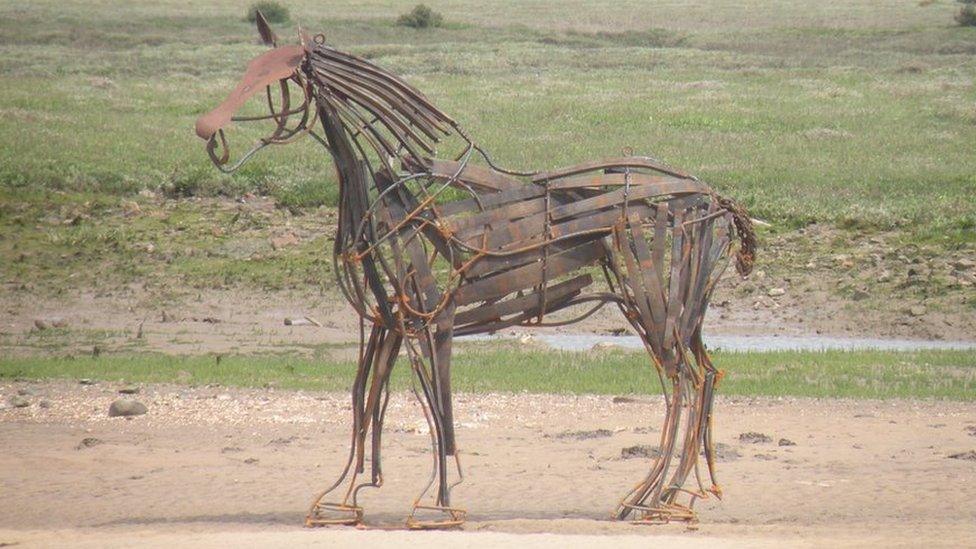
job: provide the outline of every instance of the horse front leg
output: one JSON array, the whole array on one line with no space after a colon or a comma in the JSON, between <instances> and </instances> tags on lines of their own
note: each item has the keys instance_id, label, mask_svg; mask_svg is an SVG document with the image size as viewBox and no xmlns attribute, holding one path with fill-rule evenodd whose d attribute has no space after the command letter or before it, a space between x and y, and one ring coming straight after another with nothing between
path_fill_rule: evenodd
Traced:
<instances>
[{"instance_id":1,"label":"horse front leg","mask_svg":"<svg viewBox=\"0 0 976 549\"><path fill-rule=\"evenodd\" d=\"M357 501L358 491L364 487L380 487L383 481L380 454L381 434L388 396L389 379L401 344L401 336L375 323L369 338L364 345L351 393L352 403L352 431L350 449L344 469L337 480L314 498L305 521L306 526L341 525L356 525L362 522L364 513ZM359 475L364 473L367 439L370 434L371 458L371 477L369 481L357 484ZM345 480L347 484L340 501L327 501L327 497L341 486Z\"/></svg>"},{"instance_id":2,"label":"horse front leg","mask_svg":"<svg viewBox=\"0 0 976 549\"><path fill-rule=\"evenodd\" d=\"M464 479L456 446L450 382L450 369L453 333L453 307L440 315L436 331L428 326L420 334L417 347L407 346L416 380L413 389L423 410L430 431L433 462L431 476L423 491L415 500L406 524L411 529L440 529L460 526L465 521L466 511L451 504L451 490ZM449 482L449 473L452 457L458 477L454 483ZM432 488L431 501L425 503L425 498Z\"/></svg>"}]
</instances>

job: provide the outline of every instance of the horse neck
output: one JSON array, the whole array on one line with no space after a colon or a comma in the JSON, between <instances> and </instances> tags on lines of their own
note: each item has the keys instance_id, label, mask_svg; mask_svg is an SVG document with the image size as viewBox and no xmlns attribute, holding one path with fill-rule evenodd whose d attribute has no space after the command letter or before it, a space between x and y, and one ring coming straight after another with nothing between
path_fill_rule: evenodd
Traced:
<instances>
[{"instance_id":1,"label":"horse neck","mask_svg":"<svg viewBox=\"0 0 976 549\"><path fill-rule=\"evenodd\" d=\"M304 68L307 79L316 86L319 101L327 102L339 127L343 127L355 146L361 146L369 156L380 160L377 171L389 171L392 177L402 165L423 166L428 158L435 156L436 143L445 137L455 135L466 139L461 129L452 118L432 104L424 94L391 72L366 60L324 45L313 47Z\"/></svg>"},{"instance_id":2,"label":"horse neck","mask_svg":"<svg viewBox=\"0 0 976 549\"><path fill-rule=\"evenodd\" d=\"M343 235L345 229L355 229L369 208L370 188L374 183L365 167L365 162L355 144L348 129L343 123L333 107L327 104L319 106L321 122L337 172L340 191L339 204L339 234Z\"/></svg>"},{"instance_id":3,"label":"horse neck","mask_svg":"<svg viewBox=\"0 0 976 549\"><path fill-rule=\"evenodd\" d=\"M340 215L344 212L358 219L369 209L377 194L383 192L397 177L398 166L414 169L425 167L426 162L410 154L405 148L401 148L396 156L391 156L388 150L378 147L375 140L356 138L364 133L364 128L351 125L338 114L337 108L342 108L328 101L320 113L339 176L340 188ZM411 198L401 196L407 205L413 202ZM376 159L385 159L385 162L376 163ZM366 157L368 154L373 160L372 164ZM401 194L409 191L401 190Z\"/></svg>"}]
</instances>

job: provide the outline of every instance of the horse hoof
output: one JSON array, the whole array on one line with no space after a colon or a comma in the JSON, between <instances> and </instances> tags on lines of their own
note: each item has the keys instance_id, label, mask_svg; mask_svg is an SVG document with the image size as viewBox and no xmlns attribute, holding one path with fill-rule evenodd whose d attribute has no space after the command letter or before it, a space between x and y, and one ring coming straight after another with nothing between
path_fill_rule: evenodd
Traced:
<instances>
[{"instance_id":1,"label":"horse hoof","mask_svg":"<svg viewBox=\"0 0 976 549\"><path fill-rule=\"evenodd\" d=\"M336 525L356 526L362 524L364 514L362 507L343 504L327 503L317 503L307 516L305 522L305 527L314 527Z\"/></svg>"},{"instance_id":2,"label":"horse hoof","mask_svg":"<svg viewBox=\"0 0 976 549\"><path fill-rule=\"evenodd\" d=\"M406 520L406 527L412 530L424 530L447 529L459 527L466 521L466 510L458 508L445 507L439 506L425 506L415 505L410 515ZM436 511L442 514L442 518L421 519L417 518L416 514L418 510L429 511Z\"/></svg>"}]
</instances>

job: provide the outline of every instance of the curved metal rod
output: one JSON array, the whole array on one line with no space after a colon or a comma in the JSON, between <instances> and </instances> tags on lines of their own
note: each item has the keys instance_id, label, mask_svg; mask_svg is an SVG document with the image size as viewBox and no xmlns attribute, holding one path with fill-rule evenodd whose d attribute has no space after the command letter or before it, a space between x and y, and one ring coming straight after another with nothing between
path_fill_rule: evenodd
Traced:
<instances>
[{"instance_id":1,"label":"curved metal rod","mask_svg":"<svg viewBox=\"0 0 976 549\"><path fill-rule=\"evenodd\" d=\"M278 83L282 96L283 110L277 112L270 97L271 86L266 86L270 114L258 117L233 117L233 121L244 121L274 119L277 123L274 132L267 137L260 139L253 147L231 166L225 166L229 160L230 153L224 130L220 129L208 139L206 149L209 157L217 169L226 174L232 174L242 167L248 160L265 147L272 144L287 144L309 132L309 110L311 103L310 88L302 83L297 76L282 80ZM288 109L290 95L288 83L290 79L295 79L306 94L302 106L294 111ZM296 112L303 112L303 118L295 128L286 130L285 125L289 117ZM218 137L223 151L223 155L217 156L216 151ZM312 125L318 118L314 115L311 119Z\"/></svg>"}]
</instances>

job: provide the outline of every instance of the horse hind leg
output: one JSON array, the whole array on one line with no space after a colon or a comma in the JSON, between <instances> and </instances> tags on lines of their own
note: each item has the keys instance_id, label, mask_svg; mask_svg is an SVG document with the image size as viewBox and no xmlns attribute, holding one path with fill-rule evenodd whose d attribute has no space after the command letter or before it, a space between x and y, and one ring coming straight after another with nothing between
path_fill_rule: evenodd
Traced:
<instances>
[{"instance_id":1,"label":"horse hind leg","mask_svg":"<svg viewBox=\"0 0 976 549\"><path fill-rule=\"evenodd\" d=\"M378 325L374 325L369 339L365 345L352 390L353 426L349 453L345 467L337 480L314 498L305 521L305 526L344 525L356 525L362 522L364 513L357 501L358 491L364 487L380 487L383 481L380 454L381 435L387 400L389 379L401 342L401 337ZM365 472L366 441L371 432L371 480L357 484L358 476ZM341 500L337 502L327 501L327 497L338 489L346 481L347 487Z\"/></svg>"},{"instance_id":2,"label":"horse hind leg","mask_svg":"<svg viewBox=\"0 0 976 549\"><path fill-rule=\"evenodd\" d=\"M660 454L647 477L631 492L622 501L616 516L622 519L636 511L638 515L636 523L657 523L677 520L693 522L698 520L693 506L697 500L708 497L708 492L721 496L718 487L714 484L707 490L702 486L699 464L703 446L710 475L714 473L710 434L711 401L714 387L714 376L707 373L703 378L696 373L697 366L689 361L682 364L676 376L671 379L670 402L666 413L660 446ZM698 485L695 489L686 487L689 476L694 473ZM686 502L680 502L681 496L687 496Z\"/></svg>"},{"instance_id":3,"label":"horse hind leg","mask_svg":"<svg viewBox=\"0 0 976 549\"><path fill-rule=\"evenodd\" d=\"M696 223L689 227L682 224L685 211L671 212L673 223L669 223L668 204L658 205L653 247L649 245L639 222L619 225L615 232L617 247L626 264L625 289L621 289L628 304L628 317L643 339L664 386L666 410L658 454L645 478L623 497L614 514L615 518L624 519L637 512L637 522L666 522L672 520L695 521L694 503L710 492L718 496L720 492L714 482L713 452L711 446L711 409L717 375L701 343L700 328L711 287L713 265L719 255L713 238L711 222ZM703 444L704 453L713 482L707 492L702 486L698 466ZM670 263L666 278L664 267L666 233L670 228L671 234ZM684 486L693 471L699 488L691 491ZM689 496L687 503L678 503L681 495Z\"/></svg>"}]
</instances>

